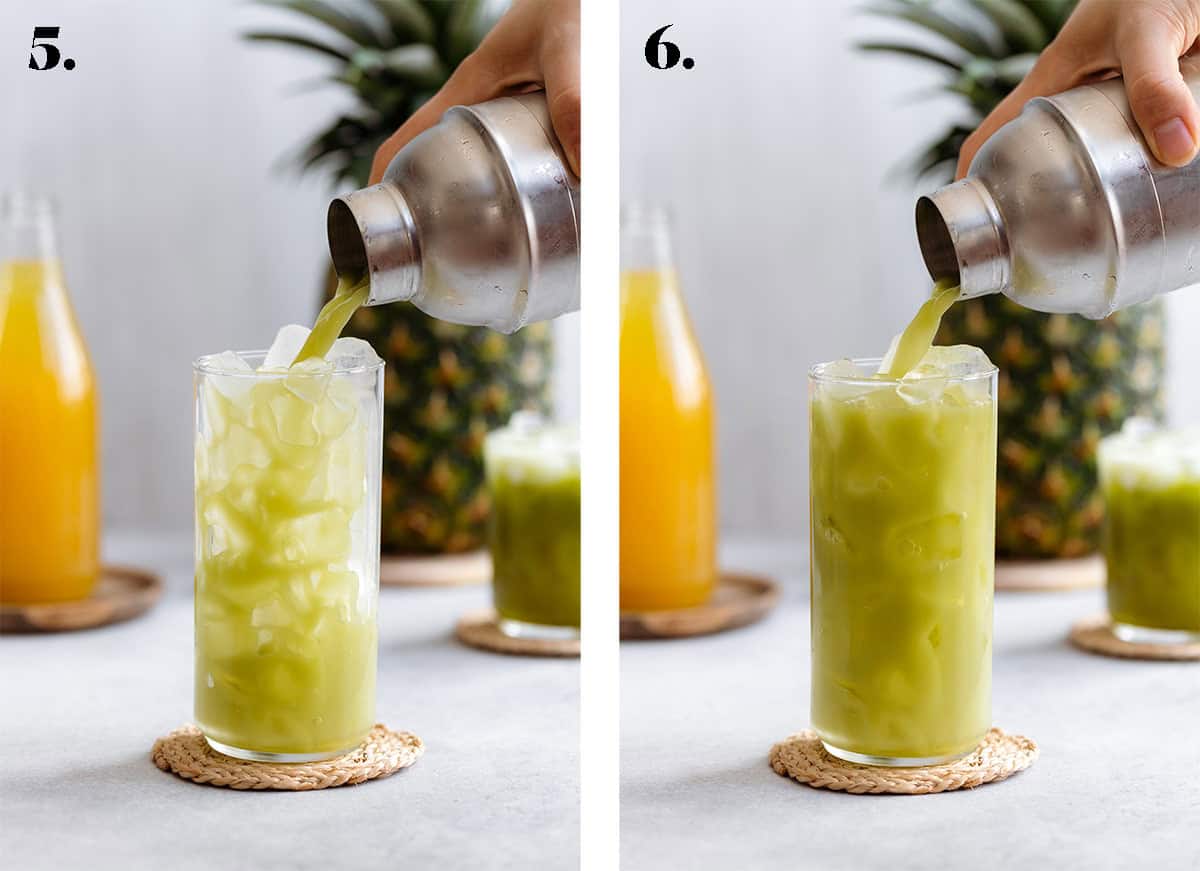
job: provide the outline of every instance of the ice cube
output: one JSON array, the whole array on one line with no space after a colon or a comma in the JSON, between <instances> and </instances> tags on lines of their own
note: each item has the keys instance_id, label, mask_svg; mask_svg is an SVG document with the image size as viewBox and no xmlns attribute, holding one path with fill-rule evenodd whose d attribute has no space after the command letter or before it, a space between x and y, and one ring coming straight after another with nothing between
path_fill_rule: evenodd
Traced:
<instances>
[{"instance_id":1,"label":"ice cube","mask_svg":"<svg viewBox=\"0 0 1200 871\"><path fill-rule=\"evenodd\" d=\"M243 398L253 386L253 380L244 376L253 374L253 369L244 359L232 350L228 350L208 358L207 368L216 373L208 377L211 383L222 395L231 400L237 401Z\"/></svg>"},{"instance_id":2,"label":"ice cube","mask_svg":"<svg viewBox=\"0 0 1200 871\"><path fill-rule=\"evenodd\" d=\"M274 430L280 442L285 445L301 447L315 447L320 439L313 423L313 407L310 401L298 395L283 393L270 399L269 405L274 421Z\"/></svg>"},{"instance_id":3,"label":"ice cube","mask_svg":"<svg viewBox=\"0 0 1200 871\"><path fill-rule=\"evenodd\" d=\"M908 405L914 405L941 400L947 384L946 378L934 377L910 377L914 374L910 372L901 382L895 391Z\"/></svg>"},{"instance_id":4,"label":"ice cube","mask_svg":"<svg viewBox=\"0 0 1200 871\"><path fill-rule=\"evenodd\" d=\"M333 344L325 359L339 369L355 368L377 364L380 359L370 344L364 340L354 337L339 337Z\"/></svg>"},{"instance_id":5,"label":"ice cube","mask_svg":"<svg viewBox=\"0 0 1200 871\"><path fill-rule=\"evenodd\" d=\"M986 378L970 378L991 371L994 367L983 351L975 347L966 345L932 346L916 367L904 376L901 387L897 391L907 402L940 400L949 380L968 379L957 383L952 398L958 402L985 402L989 400L990 380Z\"/></svg>"},{"instance_id":6,"label":"ice cube","mask_svg":"<svg viewBox=\"0 0 1200 871\"><path fill-rule=\"evenodd\" d=\"M1121 434L1135 439L1147 436L1155 432L1158 428L1152 419L1141 417L1132 417L1127 419L1121 429Z\"/></svg>"},{"instance_id":7,"label":"ice cube","mask_svg":"<svg viewBox=\"0 0 1200 871\"><path fill-rule=\"evenodd\" d=\"M1101 468L1116 476L1126 487L1151 486L1170 486L1181 481L1200 479L1200 427L1190 427L1179 429L1163 429L1144 419L1135 418L1126 422L1121 431L1103 439L1100 446Z\"/></svg>"},{"instance_id":8,"label":"ice cube","mask_svg":"<svg viewBox=\"0 0 1200 871\"><path fill-rule=\"evenodd\" d=\"M228 350L212 356L208 360L208 368L224 373L253 373L252 368L242 357L232 350Z\"/></svg>"},{"instance_id":9,"label":"ice cube","mask_svg":"<svg viewBox=\"0 0 1200 871\"><path fill-rule=\"evenodd\" d=\"M514 413L509 419L508 427L514 435L532 436L547 425L540 413L526 410L522 410Z\"/></svg>"},{"instance_id":10,"label":"ice cube","mask_svg":"<svg viewBox=\"0 0 1200 871\"><path fill-rule=\"evenodd\" d=\"M881 384L870 383L873 376L869 370L865 370L847 357L819 366L818 395L823 395L835 401L851 401L867 395L880 389Z\"/></svg>"},{"instance_id":11,"label":"ice cube","mask_svg":"<svg viewBox=\"0 0 1200 871\"><path fill-rule=\"evenodd\" d=\"M292 394L309 403L316 404L323 400L327 391L332 373L332 366L325 359L309 359L296 364L290 368L284 382L286 387Z\"/></svg>"},{"instance_id":12,"label":"ice cube","mask_svg":"<svg viewBox=\"0 0 1200 871\"><path fill-rule=\"evenodd\" d=\"M311 331L308 327L296 324L291 324L281 327L271 345L259 370L284 370L289 367L303 346Z\"/></svg>"},{"instance_id":13,"label":"ice cube","mask_svg":"<svg viewBox=\"0 0 1200 871\"><path fill-rule=\"evenodd\" d=\"M966 345L955 345L951 346L932 346L922 359L919 364L908 377L942 377L959 378L987 372L995 368L985 353L977 347Z\"/></svg>"},{"instance_id":14,"label":"ice cube","mask_svg":"<svg viewBox=\"0 0 1200 871\"><path fill-rule=\"evenodd\" d=\"M853 379L866 377L857 364L849 358L843 358L829 363L821 367L821 376L833 379L841 379L846 378Z\"/></svg>"}]
</instances>

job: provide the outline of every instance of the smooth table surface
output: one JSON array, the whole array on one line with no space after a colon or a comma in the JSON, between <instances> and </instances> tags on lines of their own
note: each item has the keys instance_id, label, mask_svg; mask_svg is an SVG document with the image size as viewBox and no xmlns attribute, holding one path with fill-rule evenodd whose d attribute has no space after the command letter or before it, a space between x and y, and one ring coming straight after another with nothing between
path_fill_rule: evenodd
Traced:
<instances>
[{"instance_id":1,"label":"smooth table surface","mask_svg":"<svg viewBox=\"0 0 1200 871\"><path fill-rule=\"evenodd\" d=\"M1200 663L1127 661L1085 654L1068 645L1066 635L1074 620L1103 610L1103 591L997 594L995 608L993 704L995 725L1036 739L1042 753L1033 767L1006 781L970 790L926 796L857 796L812 789L775 774L766 760L772 743L809 726L809 622L806 545L742 541L724 549L725 568L768 573L784 584L785 594L777 610L760 624L718 635L684 640L626 642L621 646L622 742L622 871L657 871L661 869L930 869L1200 869Z\"/></svg>"},{"instance_id":2,"label":"smooth table surface","mask_svg":"<svg viewBox=\"0 0 1200 871\"><path fill-rule=\"evenodd\" d=\"M94 869L355 869L578 868L578 661L501 656L463 647L451 638L458 615L490 603L489 587L382 590L377 718L393 728L412 731L426 742L426 753L414 766L378 782L305 793L250 793L196 785L156 769L149 756L154 740L192 717L192 561L190 537L119 535L106 539L105 562L134 564L162 572L168 590L150 614L125 624L68 634L0 637L0 869Z\"/></svg>"}]
</instances>

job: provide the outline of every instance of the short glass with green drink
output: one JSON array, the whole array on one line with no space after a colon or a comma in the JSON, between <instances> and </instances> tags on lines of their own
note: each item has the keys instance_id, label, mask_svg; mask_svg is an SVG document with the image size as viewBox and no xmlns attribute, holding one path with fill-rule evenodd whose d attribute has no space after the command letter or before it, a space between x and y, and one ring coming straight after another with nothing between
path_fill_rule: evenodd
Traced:
<instances>
[{"instance_id":1,"label":"short glass with green drink","mask_svg":"<svg viewBox=\"0 0 1200 871\"><path fill-rule=\"evenodd\" d=\"M492 504L489 541L493 564L493 597L501 631L512 637L551 639L578 639L580 620L580 464L578 430L574 427L544 423L538 416L522 412L514 416L509 425L488 435L484 447L485 468Z\"/></svg>"},{"instance_id":2,"label":"short glass with green drink","mask_svg":"<svg viewBox=\"0 0 1200 871\"><path fill-rule=\"evenodd\" d=\"M334 757L358 746L374 724L377 639L383 364L374 354L340 357L337 344L328 357L274 365L264 352L226 353L199 358L194 365L195 437L195 718L210 745L226 755L259 761L298 762Z\"/></svg>"},{"instance_id":3,"label":"short glass with green drink","mask_svg":"<svg viewBox=\"0 0 1200 871\"><path fill-rule=\"evenodd\" d=\"M996 447L996 369L977 348L933 347L902 380L879 375L881 360L841 360L810 369L812 723L828 751L837 757L860 764L906 766L935 764L962 756L974 749L990 728Z\"/></svg>"},{"instance_id":4,"label":"short glass with green drink","mask_svg":"<svg viewBox=\"0 0 1200 871\"><path fill-rule=\"evenodd\" d=\"M1129 420L1123 431L1101 440L1098 459L1106 512L1103 543L1107 574L1107 600L1115 634L1132 643L1185 644L1200 642L1200 429L1160 430L1147 420Z\"/></svg>"}]
</instances>

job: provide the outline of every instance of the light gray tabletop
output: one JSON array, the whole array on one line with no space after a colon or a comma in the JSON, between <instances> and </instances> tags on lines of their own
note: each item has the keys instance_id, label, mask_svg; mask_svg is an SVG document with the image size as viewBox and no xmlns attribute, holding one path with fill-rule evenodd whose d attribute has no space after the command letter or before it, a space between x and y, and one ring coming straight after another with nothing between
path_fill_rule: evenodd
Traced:
<instances>
[{"instance_id":1,"label":"light gray tabletop","mask_svg":"<svg viewBox=\"0 0 1200 871\"><path fill-rule=\"evenodd\" d=\"M356 869L578 868L578 662L570 660L507 657L463 648L450 637L458 614L488 604L489 589L384 589L381 598L377 717L390 726L415 732L427 743L426 755L413 767L381 781L309 793L244 793L192 784L155 769L148 756L155 738L190 720L192 705L191 538L126 535L107 539L106 560L141 565L164 573L169 590L153 612L139 619L107 628L52 636L5 636L0 648L0 869L93 869Z\"/></svg>"},{"instance_id":2,"label":"light gray tabletop","mask_svg":"<svg viewBox=\"0 0 1200 871\"><path fill-rule=\"evenodd\" d=\"M997 726L1035 738L1042 755L1032 768L1004 782L968 791L928 796L855 796L811 789L774 774L766 760L771 744L809 725L809 626L805 545L742 541L724 549L727 567L769 573L785 584L786 596L774 614L753 627L703 638L622 644L622 870L632 871L668 869L930 869L1200 869L1200 664L1126 661L1079 653L1065 641L1071 621L1103 609L1102 592L998 594L995 609L993 708Z\"/></svg>"}]
</instances>

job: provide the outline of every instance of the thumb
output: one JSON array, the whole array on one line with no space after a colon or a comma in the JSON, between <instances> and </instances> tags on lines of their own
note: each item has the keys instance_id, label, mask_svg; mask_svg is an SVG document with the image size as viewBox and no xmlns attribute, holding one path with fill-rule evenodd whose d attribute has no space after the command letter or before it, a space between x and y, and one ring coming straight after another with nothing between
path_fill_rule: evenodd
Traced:
<instances>
[{"instance_id":1,"label":"thumb","mask_svg":"<svg viewBox=\"0 0 1200 871\"><path fill-rule=\"evenodd\" d=\"M1148 14L1118 35L1117 50L1132 112L1144 136L1158 161L1173 166L1185 166L1197 156L1200 133L1200 110L1181 74L1179 62L1184 34L1167 20L1155 14Z\"/></svg>"},{"instance_id":2,"label":"thumb","mask_svg":"<svg viewBox=\"0 0 1200 871\"><path fill-rule=\"evenodd\" d=\"M547 100L555 135L562 145L571 168L577 177L581 175L581 105L579 33L577 25L561 24L548 33L544 41L541 60Z\"/></svg>"}]
</instances>

